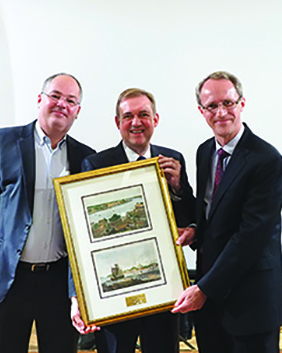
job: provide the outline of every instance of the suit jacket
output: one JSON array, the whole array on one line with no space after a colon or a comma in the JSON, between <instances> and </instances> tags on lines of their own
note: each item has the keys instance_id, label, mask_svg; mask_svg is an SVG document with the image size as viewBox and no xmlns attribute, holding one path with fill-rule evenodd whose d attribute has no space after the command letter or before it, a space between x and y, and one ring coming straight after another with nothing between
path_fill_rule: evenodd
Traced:
<instances>
[{"instance_id":1,"label":"suit jacket","mask_svg":"<svg viewBox=\"0 0 282 353\"><path fill-rule=\"evenodd\" d=\"M183 193L181 196L181 200L177 201L172 201L173 206L176 219L178 226L184 226L190 223L194 222L195 204L195 200L192 189L188 182L186 171L185 162L182 154L174 150L167 148L155 145L151 145L151 156L155 157L161 154L165 156L172 157L180 161L181 165L181 182ZM110 148L88 157L83 161L82 166L82 170L85 171L127 163L128 161L126 154L123 147L122 142L121 142L115 147Z\"/></svg>"},{"instance_id":2,"label":"suit jacket","mask_svg":"<svg viewBox=\"0 0 282 353\"><path fill-rule=\"evenodd\" d=\"M204 217L205 210L204 199L208 177L210 173L211 156L215 149L215 143L214 138L208 140L200 146L197 152L197 244L198 248L197 267L198 285L211 300L222 306L223 314L223 322L227 330L236 335L264 332L278 327L281 322L282 285L280 236L281 232L282 166L281 156L275 148L252 133L250 129L245 124L245 130L230 159L219 187L214 197L208 219Z\"/></svg>"},{"instance_id":3,"label":"suit jacket","mask_svg":"<svg viewBox=\"0 0 282 353\"><path fill-rule=\"evenodd\" d=\"M17 265L30 230L32 223L35 179L35 173L34 122L25 126L13 127L0 129L0 235L0 302L4 299L14 280ZM93 149L77 141L68 135L66 138L67 148L67 155L71 174L80 172L81 162L86 156L95 152Z\"/></svg>"}]
</instances>

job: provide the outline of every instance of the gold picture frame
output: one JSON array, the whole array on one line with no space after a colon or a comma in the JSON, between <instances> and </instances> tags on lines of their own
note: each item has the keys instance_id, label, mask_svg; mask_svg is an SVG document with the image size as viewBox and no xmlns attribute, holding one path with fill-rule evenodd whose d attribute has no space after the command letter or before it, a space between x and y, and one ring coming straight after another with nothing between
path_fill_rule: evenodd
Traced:
<instances>
[{"instance_id":1,"label":"gold picture frame","mask_svg":"<svg viewBox=\"0 0 282 353\"><path fill-rule=\"evenodd\" d=\"M57 178L53 180L74 282L81 314L85 324L103 325L170 310L181 291L189 285L189 279L185 259L181 248L175 244L178 234L166 179L156 157L149 159Z\"/></svg>"}]
</instances>

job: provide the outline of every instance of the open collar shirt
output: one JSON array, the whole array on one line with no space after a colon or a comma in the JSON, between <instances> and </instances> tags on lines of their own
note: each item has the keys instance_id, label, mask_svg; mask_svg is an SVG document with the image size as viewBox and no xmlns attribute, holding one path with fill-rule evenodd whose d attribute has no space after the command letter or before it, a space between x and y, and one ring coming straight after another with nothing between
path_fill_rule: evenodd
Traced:
<instances>
[{"instance_id":1,"label":"open collar shirt","mask_svg":"<svg viewBox=\"0 0 282 353\"><path fill-rule=\"evenodd\" d=\"M35 186L34 197L33 222L21 257L21 261L36 263L40 263L56 261L67 255L65 243L59 214L52 180L53 178L63 176L70 174L67 156L66 138L60 141L55 149L52 149L50 139L42 130L37 121L34 129L35 151Z\"/></svg>"}]
</instances>

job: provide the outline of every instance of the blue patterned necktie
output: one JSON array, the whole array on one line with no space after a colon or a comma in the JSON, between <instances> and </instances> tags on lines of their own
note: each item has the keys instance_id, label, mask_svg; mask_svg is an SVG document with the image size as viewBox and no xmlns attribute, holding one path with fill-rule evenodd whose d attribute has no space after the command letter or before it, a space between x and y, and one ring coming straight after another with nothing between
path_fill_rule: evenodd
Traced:
<instances>
[{"instance_id":1,"label":"blue patterned necktie","mask_svg":"<svg viewBox=\"0 0 282 353\"><path fill-rule=\"evenodd\" d=\"M146 158L144 156L140 155L137 159L136 161L145 160Z\"/></svg>"},{"instance_id":2,"label":"blue patterned necktie","mask_svg":"<svg viewBox=\"0 0 282 353\"><path fill-rule=\"evenodd\" d=\"M221 147L217 152L218 158L215 175L213 191L213 198L222 178L224 172L223 165L223 161L226 157L230 156L230 154L222 149Z\"/></svg>"}]
</instances>

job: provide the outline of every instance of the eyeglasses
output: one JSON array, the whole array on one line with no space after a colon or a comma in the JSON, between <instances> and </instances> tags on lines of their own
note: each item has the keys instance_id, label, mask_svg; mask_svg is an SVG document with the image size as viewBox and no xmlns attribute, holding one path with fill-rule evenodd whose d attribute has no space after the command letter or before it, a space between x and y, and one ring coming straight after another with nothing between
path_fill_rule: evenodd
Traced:
<instances>
[{"instance_id":1,"label":"eyeglasses","mask_svg":"<svg viewBox=\"0 0 282 353\"><path fill-rule=\"evenodd\" d=\"M45 92L42 92L40 93L46 95L49 99L56 103L58 103L62 98L66 103L66 104L70 106L70 107L74 107L80 104L80 102L74 98L70 97L66 97L58 93L53 93L49 94Z\"/></svg>"},{"instance_id":2,"label":"eyeglasses","mask_svg":"<svg viewBox=\"0 0 282 353\"><path fill-rule=\"evenodd\" d=\"M207 106L202 106L203 109L208 111L212 113L216 113L218 110L220 106L225 109L227 110L231 110L235 108L239 102L242 97L240 96L237 101L233 102L235 101L229 100L225 100L221 102L217 103L212 103Z\"/></svg>"}]
</instances>

